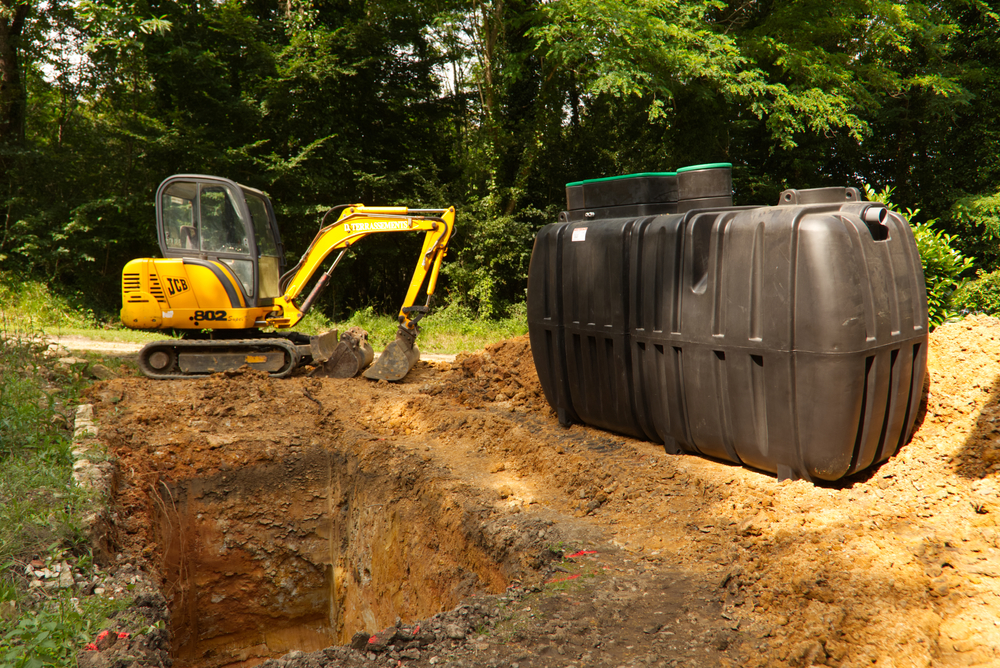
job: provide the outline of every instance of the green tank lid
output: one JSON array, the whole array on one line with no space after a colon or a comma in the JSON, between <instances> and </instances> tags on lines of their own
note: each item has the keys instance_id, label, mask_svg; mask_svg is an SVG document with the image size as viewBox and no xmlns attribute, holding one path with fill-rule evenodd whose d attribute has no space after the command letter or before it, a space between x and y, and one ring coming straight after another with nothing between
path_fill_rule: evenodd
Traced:
<instances>
[{"instance_id":1,"label":"green tank lid","mask_svg":"<svg viewBox=\"0 0 1000 668\"><path fill-rule=\"evenodd\" d=\"M713 169L725 168L732 169L732 163L708 163L706 164L701 164L688 166L678 169L676 173L680 173L698 170Z\"/></svg>"},{"instance_id":2,"label":"green tank lid","mask_svg":"<svg viewBox=\"0 0 1000 668\"><path fill-rule=\"evenodd\" d=\"M630 178L653 177L671 177L676 176L677 172L645 172L643 173L638 173L599 178L567 183L565 187L570 187L582 185L626 179Z\"/></svg>"}]
</instances>

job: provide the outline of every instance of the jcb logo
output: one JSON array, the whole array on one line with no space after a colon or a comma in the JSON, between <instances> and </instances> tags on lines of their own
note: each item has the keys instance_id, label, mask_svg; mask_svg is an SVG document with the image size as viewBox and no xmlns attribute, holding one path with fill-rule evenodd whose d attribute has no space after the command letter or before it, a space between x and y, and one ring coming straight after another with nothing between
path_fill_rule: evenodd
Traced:
<instances>
[{"instance_id":1,"label":"jcb logo","mask_svg":"<svg viewBox=\"0 0 1000 668\"><path fill-rule=\"evenodd\" d=\"M188 285L185 278L166 278L168 289L168 293L172 296L178 293L188 290Z\"/></svg>"}]
</instances>

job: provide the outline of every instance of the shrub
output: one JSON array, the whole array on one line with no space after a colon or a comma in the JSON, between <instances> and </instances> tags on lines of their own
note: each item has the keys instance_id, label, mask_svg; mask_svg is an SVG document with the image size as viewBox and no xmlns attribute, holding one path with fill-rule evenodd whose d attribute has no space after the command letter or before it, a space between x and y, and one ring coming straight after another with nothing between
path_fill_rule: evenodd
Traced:
<instances>
[{"instance_id":1,"label":"shrub","mask_svg":"<svg viewBox=\"0 0 1000 668\"><path fill-rule=\"evenodd\" d=\"M922 223L913 223L920 209L907 209L899 213L910 223L920 256L926 284L930 324L932 328L949 320L960 318L963 303L958 298L967 279L962 276L973 267L973 259L966 257L955 248L958 238L934 227L937 221L932 219ZM865 185L866 196L870 201L881 202L891 209L896 210L891 200L893 188L887 187L877 192L869 186Z\"/></svg>"},{"instance_id":2,"label":"shrub","mask_svg":"<svg viewBox=\"0 0 1000 668\"><path fill-rule=\"evenodd\" d=\"M1000 315L1000 269L992 272L979 271L976 279L968 282L959 289L955 296L955 301L963 306L965 310L993 315Z\"/></svg>"},{"instance_id":3,"label":"shrub","mask_svg":"<svg viewBox=\"0 0 1000 668\"><path fill-rule=\"evenodd\" d=\"M500 212L497 196L492 195L472 203L463 212L462 225L456 229L455 237L441 273L448 278L447 303L458 305L481 319L501 319L516 315L517 305L525 300L525 289L535 230L554 216L534 208L526 208L514 215Z\"/></svg>"}]
</instances>

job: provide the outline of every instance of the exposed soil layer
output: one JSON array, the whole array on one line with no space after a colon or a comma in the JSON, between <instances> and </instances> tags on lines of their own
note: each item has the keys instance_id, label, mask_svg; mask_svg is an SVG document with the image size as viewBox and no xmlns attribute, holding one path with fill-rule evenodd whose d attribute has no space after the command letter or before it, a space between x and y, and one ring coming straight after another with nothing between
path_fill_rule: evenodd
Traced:
<instances>
[{"instance_id":1,"label":"exposed soil layer","mask_svg":"<svg viewBox=\"0 0 1000 668\"><path fill-rule=\"evenodd\" d=\"M660 446L581 426L562 429L541 394L525 336L446 363L421 363L401 384L296 377L275 381L252 371L170 383L128 377L101 383L92 392L105 438L119 464L117 548L158 578L171 610L171 646L178 666L250 666L265 661L282 666L387 665L561 666L565 665L932 666L996 665L1000 660L1000 559L997 524L1000 459L1000 320L976 318L938 328L930 337L927 408L912 441L877 470L836 484L816 486L687 455L668 456Z\"/></svg>"}]
</instances>

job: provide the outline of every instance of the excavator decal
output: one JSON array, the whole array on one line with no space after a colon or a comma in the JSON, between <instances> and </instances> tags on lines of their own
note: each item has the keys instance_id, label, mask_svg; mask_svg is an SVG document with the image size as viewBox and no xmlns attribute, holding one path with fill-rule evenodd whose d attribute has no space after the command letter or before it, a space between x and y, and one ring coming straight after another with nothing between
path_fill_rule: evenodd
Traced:
<instances>
[{"instance_id":1,"label":"excavator decal","mask_svg":"<svg viewBox=\"0 0 1000 668\"><path fill-rule=\"evenodd\" d=\"M411 229L411 224L406 221L380 221L378 222L367 222L345 223L344 228L345 232L372 232L395 231L403 231Z\"/></svg>"}]
</instances>

